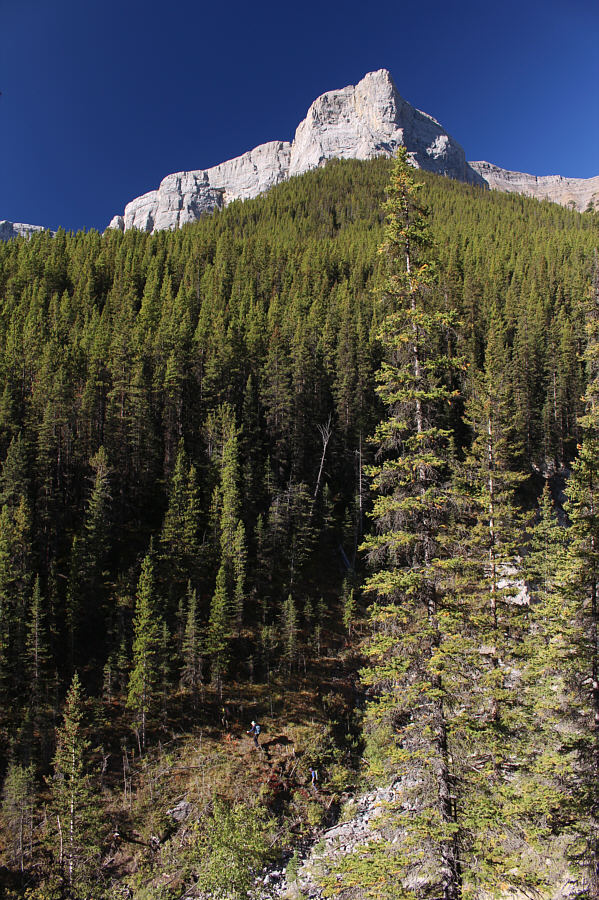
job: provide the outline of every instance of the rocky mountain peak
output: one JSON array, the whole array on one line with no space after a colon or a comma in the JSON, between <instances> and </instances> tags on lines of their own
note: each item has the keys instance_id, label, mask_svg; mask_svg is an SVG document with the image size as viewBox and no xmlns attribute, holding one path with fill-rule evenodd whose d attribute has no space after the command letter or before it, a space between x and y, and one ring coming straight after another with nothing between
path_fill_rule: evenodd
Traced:
<instances>
[{"instance_id":1,"label":"rocky mountain peak","mask_svg":"<svg viewBox=\"0 0 599 900\"><path fill-rule=\"evenodd\" d=\"M401 97L388 70L382 69L367 74L358 84L327 92L312 102L304 120L298 125L293 142L277 141L262 144L241 156L209 169L167 175L158 188L130 202L122 215L115 216L109 226L124 229L133 227L148 231L176 228L234 200L254 197L281 181L322 165L332 158L368 159L380 155L391 156L399 145L405 145L415 166L471 183L485 185L484 179L468 165L463 150L434 118L416 109Z\"/></svg>"}]
</instances>

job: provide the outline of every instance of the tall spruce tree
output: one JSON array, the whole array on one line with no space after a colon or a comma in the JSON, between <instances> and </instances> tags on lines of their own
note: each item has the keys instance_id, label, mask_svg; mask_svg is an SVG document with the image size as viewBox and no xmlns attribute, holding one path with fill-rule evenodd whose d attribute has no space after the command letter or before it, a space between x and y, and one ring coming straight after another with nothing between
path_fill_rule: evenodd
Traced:
<instances>
[{"instance_id":1,"label":"tall spruce tree","mask_svg":"<svg viewBox=\"0 0 599 900\"><path fill-rule=\"evenodd\" d=\"M596 255L593 283L586 309L587 346L585 355L587 370L587 387L585 393L585 412L579 421L583 431L583 440L566 489L571 541L565 571L566 595L574 607L575 634L572 639L576 649L569 673L577 701L573 709L579 737L578 793L580 802L579 816L586 835L586 848L582 856L586 863L593 897L599 896L599 818L596 801L596 787L599 776L599 397L599 262Z\"/></svg>"},{"instance_id":2,"label":"tall spruce tree","mask_svg":"<svg viewBox=\"0 0 599 900\"><path fill-rule=\"evenodd\" d=\"M10 853L18 865L20 872L24 872L24 864L26 856L31 857L33 840L33 823L35 803L35 773L33 764L25 767L13 761L9 765L5 778L2 793L2 812L7 831L7 844Z\"/></svg>"},{"instance_id":3,"label":"tall spruce tree","mask_svg":"<svg viewBox=\"0 0 599 900\"><path fill-rule=\"evenodd\" d=\"M155 585L152 551L144 558L138 584L134 622L133 663L128 686L127 706L133 712L133 723L138 739L140 751L145 748L146 744L148 722L157 701L157 684L160 673L160 654L162 634L162 623L159 611Z\"/></svg>"},{"instance_id":4,"label":"tall spruce tree","mask_svg":"<svg viewBox=\"0 0 599 900\"><path fill-rule=\"evenodd\" d=\"M366 650L371 663L364 679L377 694L367 714L374 735L387 734L389 764L401 781L417 783L410 803L396 806L397 828L404 839L390 849L391 870L403 869L404 883L415 877L427 884L427 891L441 892L445 900L458 900L463 889L459 826L456 817L448 715L452 686L446 683L444 657L451 650L446 628L451 619L444 604L438 534L448 516L450 502L447 487L451 432L443 425L453 393L447 385L449 368L454 364L445 351L454 317L440 305L430 253L431 236L405 148L400 148L392 173L386 204L385 241L381 248L387 267L382 303L386 314L378 336L386 356L377 375L379 395L387 407L388 416L377 428L375 438L379 463L370 469L375 496L373 512L377 532L363 543L376 572L366 582L366 591L375 597L370 616L372 635Z\"/></svg>"},{"instance_id":5,"label":"tall spruce tree","mask_svg":"<svg viewBox=\"0 0 599 900\"><path fill-rule=\"evenodd\" d=\"M475 567L477 599L472 598L478 609L481 637L488 647L489 670L485 677L488 689L488 707L491 720L496 721L500 716L501 699L505 692L503 671L508 669L506 657L510 655L502 639L514 627L515 607L513 603L514 586L506 576L516 570L518 544L522 530L514 500L515 491L525 477L514 469L514 461L519 452L515 441L509 381L510 358L502 318L493 304L490 317L484 370L471 376L465 417L472 430L472 440L463 468L466 483L464 496L470 508L465 512L472 517L467 537L467 552L470 568Z\"/></svg>"},{"instance_id":6,"label":"tall spruce tree","mask_svg":"<svg viewBox=\"0 0 599 900\"><path fill-rule=\"evenodd\" d=\"M515 439L509 382L510 358L503 321L493 303L483 369L468 376L466 418L472 438L462 461L454 466L454 518L441 539L445 552L446 591L451 592L459 619L453 646L461 652L445 675L458 684L461 669L461 690L453 692L460 711L452 721L452 750L457 784L456 801L461 828L461 843L464 866L464 891L500 889L501 884L538 889L544 882L544 872L539 870L535 855L542 839L526 809L534 796L541 803L538 779L526 777L526 745L534 740L526 705L522 702L525 637L529 623L527 595L521 581L519 552L524 538L523 521L514 496L524 477L513 468L520 451Z\"/></svg>"},{"instance_id":7,"label":"tall spruce tree","mask_svg":"<svg viewBox=\"0 0 599 900\"><path fill-rule=\"evenodd\" d=\"M70 563L70 575L67 592L67 617L69 633L69 645L71 666L82 662L103 649L99 644L99 637L103 634L106 611L103 604L106 594L106 567L111 535L110 509L111 505L110 471L107 454L103 446L88 462L94 473L92 490L86 505L83 527L73 542Z\"/></svg>"},{"instance_id":8,"label":"tall spruce tree","mask_svg":"<svg viewBox=\"0 0 599 900\"><path fill-rule=\"evenodd\" d=\"M198 691L202 684L203 667L202 636L199 619L199 614L197 600L197 592L188 584L184 635L182 648L183 664L181 670L181 684L188 688L191 694L194 710L197 706Z\"/></svg>"},{"instance_id":9,"label":"tall spruce tree","mask_svg":"<svg viewBox=\"0 0 599 900\"><path fill-rule=\"evenodd\" d=\"M569 529L559 523L548 481L539 500L536 520L532 528L523 563L530 601L527 612L528 624L521 647L522 677L519 686L519 702L527 715L521 742L522 762L521 782L529 813L526 825L528 833L542 839L553 858L562 858L565 864L573 863L578 852L577 826L571 827L579 818L577 734L579 730L577 686L573 673L577 668L578 618L576 591L569 590L567 581ZM550 847L557 844L557 852Z\"/></svg>"},{"instance_id":10,"label":"tall spruce tree","mask_svg":"<svg viewBox=\"0 0 599 900\"><path fill-rule=\"evenodd\" d=\"M227 669L230 653L231 625L230 604L227 592L225 565L220 565L217 575L215 588L211 603L206 635L206 650L210 660L212 680L218 690L220 698L222 696L223 680Z\"/></svg>"},{"instance_id":11,"label":"tall spruce tree","mask_svg":"<svg viewBox=\"0 0 599 900\"><path fill-rule=\"evenodd\" d=\"M50 732L53 691L55 684L51 662L51 653L47 622L47 614L45 609L38 576L35 581L28 617L24 663L24 671L28 686L28 704L34 736L39 742L44 753Z\"/></svg>"},{"instance_id":12,"label":"tall spruce tree","mask_svg":"<svg viewBox=\"0 0 599 900\"><path fill-rule=\"evenodd\" d=\"M0 510L0 690L4 697L4 717L9 720L14 700L22 697L21 670L25 641L25 625L27 613L27 600L30 595L31 573L31 514L26 499L22 496L16 506L5 504Z\"/></svg>"},{"instance_id":13,"label":"tall spruce tree","mask_svg":"<svg viewBox=\"0 0 599 900\"><path fill-rule=\"evenodd\" d=\"M75 672L65 703L63 723L57 734L57 747L53 763L53 776L51 780L52 804L54 818L54 858L58 865L64 885L65 897L87 896L92 888L102 897L100 874L99 807L97 796L92 787L87 758L90 743L85 736L84 725L84 703L79 676Z\"/></svg>"}]
</instances>

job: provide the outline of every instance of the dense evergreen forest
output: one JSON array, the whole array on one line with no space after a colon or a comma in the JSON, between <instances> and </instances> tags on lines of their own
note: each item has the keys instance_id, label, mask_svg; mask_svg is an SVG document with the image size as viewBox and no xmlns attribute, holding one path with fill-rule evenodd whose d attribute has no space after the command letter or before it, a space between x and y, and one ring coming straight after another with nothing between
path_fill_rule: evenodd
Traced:
<instances>
[{"instance_id":1,"label":"dense evergreen forest","mask_svg":"<svg viewBox=\"0 0 599 900\"><path fill-rule=\"evenodd\" d=\"M343 793L377 780L398 785L381 840L324 878L322 890L348 897L460 898L573 884L576 897L599 897L599 824L595 797L599 759L598 581L599 327L598 215L466 186L382 160L335 162L173 233L47 233L0 244L0 752L3 883L6 897L55 898L246 896L254 871L334 818ZM278 756L283 737L262 762L243 733L255 717L294 744L294 755ZM165 810L184 794L194 802L195 824L182 834ZM315 801L301 780L307 763L318 764L323 794Z\"/></svg>"}]
</instances>

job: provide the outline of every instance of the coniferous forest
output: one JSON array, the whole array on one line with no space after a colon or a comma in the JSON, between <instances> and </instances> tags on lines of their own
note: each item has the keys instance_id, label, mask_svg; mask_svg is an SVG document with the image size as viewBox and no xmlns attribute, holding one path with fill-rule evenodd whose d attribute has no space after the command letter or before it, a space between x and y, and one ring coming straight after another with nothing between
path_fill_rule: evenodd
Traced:
<instances>
[{"instance_id":1,"label":"coniferous forest","mask_svg":"<svg viewBox=\"0 0 599 900\"><path fill-rule=\"evenodd\" d=\"M321 896L458 900L482 896L599 897L599 633L599 217L512 194L498 194L412 170L401 153L397 160L336 161L174 232L42 233L0 244L0 882L4 896L34 900L269 896L254 880L269 867L286 865L288 883L302 853L329 827L349 816L354 798L377 785L393 785L372 837L359 850L328 861L317 874ZM258 749L247 732L253 720L262 725Z\"/></svg>"}]
</instances>

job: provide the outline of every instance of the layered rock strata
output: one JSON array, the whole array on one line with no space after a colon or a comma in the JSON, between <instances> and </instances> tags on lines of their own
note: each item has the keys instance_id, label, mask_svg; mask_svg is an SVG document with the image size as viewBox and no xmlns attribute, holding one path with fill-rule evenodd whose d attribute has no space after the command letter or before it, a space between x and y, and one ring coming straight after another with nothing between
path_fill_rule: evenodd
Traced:
<instances>
[{"instance_id":1,"label":"layered rock strata","mask_svg":"<svg viewBox=\"0 0 599 900\"><path fill-rule=\"evenodd\" d=\"M599 210L599 176L586 179L578 178L569 178L558 175L538 176L503 169L486 161L476 161L470 163L471 168L480 175L491 188L506 192L516 192L542 200L546 199L564 206L570 206L582 212L590 206Z\"/></svg>"},{"instance_id":2,"label":"layered rock strata","mask_svg":"<svg viewBox=\"0 0 599 900\"><path fill-rule=\"evenodd\" d=\"M122 215L114 216L109 226L123 229L136 228L150 232L178 227L235 200L254 197L286 179L322 165L332 158L368 159L380 155L391 156L399 145L406 145L414 166L470 183L484 185L484 179L468 165L463 150L434 118L416 109L401 97L388 71L383 69L368 74L356 85L325 93L311 104L305 119L298 125L293 142L279 141L262 144L241 156L209 169L168 175L157 189L131 201Z\"/></svg>"}]
</instances>

